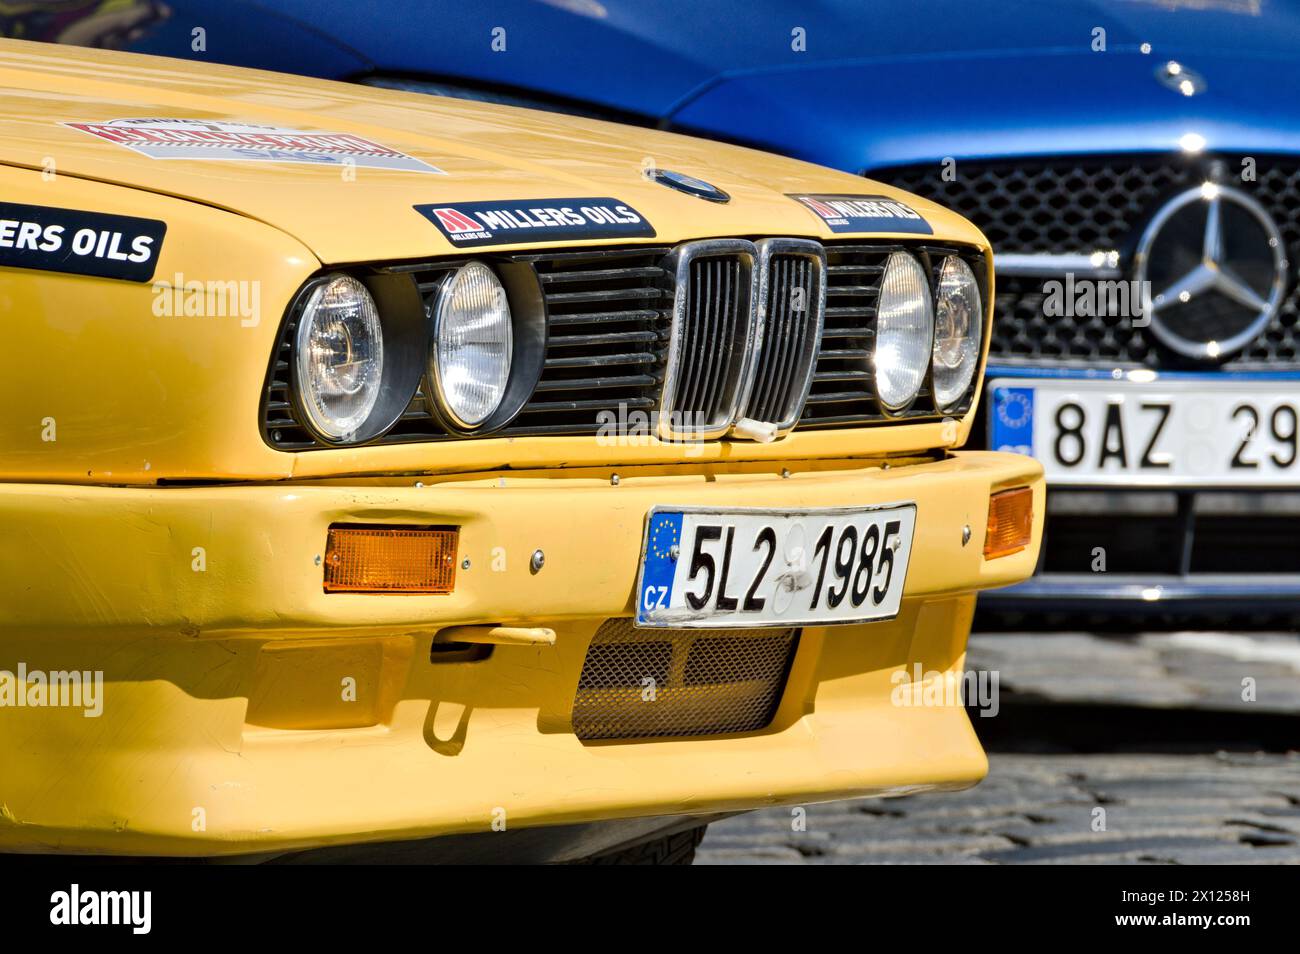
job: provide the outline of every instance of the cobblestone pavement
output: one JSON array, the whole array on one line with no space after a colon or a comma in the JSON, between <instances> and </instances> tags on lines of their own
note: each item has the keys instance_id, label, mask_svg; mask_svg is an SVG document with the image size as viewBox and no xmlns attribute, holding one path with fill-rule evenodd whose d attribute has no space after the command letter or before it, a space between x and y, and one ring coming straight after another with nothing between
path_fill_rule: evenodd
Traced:
<instances>
[{"instance_id":1,"label":"cobblestone pavement","mask_svg":"<svg viewBox=\"0 0 1300 954\"><path fill-rule=\"evenodd\" d=\"M959 864L1300 864L1300 755L1037 755L992 753L989 778L972 790L884 799L867 799L808 806L805 831L793 831L791 809L771 809L712 824L697 854L696 864L954 863ZM1105 831L1093 831L1097 808L1104 809Z\"/></svg>"},{"instance_id":2,"label":"cobblestone pavement","mask_svg":"<svg viewBox=\"0 0 1300 954\"><path fill-rule=\"evenodd\" d=\"M1289 633L1253 633L1177 632L1105 637L1086 633L980 633L971 637L967 666L976 669L999 670L1002 689L1056 701L1145 706L1300 713L1300 637ZM1254 701L1243 700L1243 679L1253 680Z\"/></svg>"},{"instance_id":3,"label":"cobblestone pavement","mask_svg":"<svg viewBox=\"0 0 1300 954\"><path fill-rule=\"evenodd\" d=\"M967 666L1000 671L1003 707L998 718L973 720L990 750L990 777L970 791L807 805L806 830L795 831L791 809L775 809L732 818L710 826L695 863L1210 864L1300 864L1300 748L1300 637L1290 634L1169 633L1124 636L1032 633L974 635ZM1243 678L1252 680L1255 701L1243 700Z\"/></svg>"}]
</instances>

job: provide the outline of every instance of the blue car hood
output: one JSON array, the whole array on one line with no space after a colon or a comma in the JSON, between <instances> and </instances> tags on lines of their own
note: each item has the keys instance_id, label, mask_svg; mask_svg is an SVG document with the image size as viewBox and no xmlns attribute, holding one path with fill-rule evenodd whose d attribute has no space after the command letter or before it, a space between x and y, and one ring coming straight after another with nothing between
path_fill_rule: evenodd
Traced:
<instances>
[{"instance_id":1,"label":"blue car hood","mask_svg":"<svg viewBox=\"0 0 1300 954\"><path fill-rule=\"evenodd\" d=\"M1152 43L1150 61L1218 52L1236 64L1252 54L1272 60L1278 74L1293 66L1300 43L1300 15L1275 0L1027 0L973 3L968 0L806 0L797 6L782 0L494 0L491 5L455 0L385 0L381 3L326 0L164 0L168 14L141 26L132 50L219 60L343 79L374 72L486 84L571 99L665 123L680 122L745 139L745 132L713 105L768 96L783 113L796 107L781 95L786 85L797 87L807 109L826 112L823 94L852 109L839 119L858 121L867 105L903 116L934 101L926 86L942 84L947 75L975 85L946 89L953 111L969 106L961 94L980 89L987 70L998 67L1008 79L988 88L990 108L1016 113L1024 100L1048 99L1051 90L1086 82L1110 91L1120 84L1105 77L1117 58ZM208 24L206 51L192 52L192 24ZM1097 28L1105 29L1106 52L1091 52ZM888 107L879 101L883 83L900 101ZM1211 86L1235 82L1223 70L1210 78ZM1066 102L1088 101L1070 91ZM1124 67L1136 78L1143 66Z\"/></svg>"},{"instance_id":2,"label":"blue car hood","mask_svg":"<svg viewBox=\"0 0 1300 954\"><path fill-rule=\"evenodd\" d=\"M1295 153L1300 147L1300 79L1293 63L1271 55L1242 60L1233 53L1191 52L1177 54L1177 61L1203 78L1204 91L1188 97L1160 82L1156 75L1173 56L1111 50L1106 53L1056 51L1003 55L880 58L867 62L746 75L722 80L674 113L673 126L789 154L853 172L904 164L953 159L1070 153L1148 151L1175 149Z\"/></svg>"}]
</instances>

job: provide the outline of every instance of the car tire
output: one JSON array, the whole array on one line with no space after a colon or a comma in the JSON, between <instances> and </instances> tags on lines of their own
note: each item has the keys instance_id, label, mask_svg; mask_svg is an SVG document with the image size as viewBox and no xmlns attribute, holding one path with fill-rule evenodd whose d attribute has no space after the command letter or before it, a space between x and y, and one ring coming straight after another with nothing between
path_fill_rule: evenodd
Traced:
<instances>
[{"instance_id":1,"label":"car tire","mask_svg":"<svg viewBox=\"0 0 1300 954\"><path fill-rule=\"evenodd\" d=\"M693 863L696 850L704 836L707 825L702 825L626 848L580 860L577 864L608 865L689 865Z\"/></svg>"}]
</instances>

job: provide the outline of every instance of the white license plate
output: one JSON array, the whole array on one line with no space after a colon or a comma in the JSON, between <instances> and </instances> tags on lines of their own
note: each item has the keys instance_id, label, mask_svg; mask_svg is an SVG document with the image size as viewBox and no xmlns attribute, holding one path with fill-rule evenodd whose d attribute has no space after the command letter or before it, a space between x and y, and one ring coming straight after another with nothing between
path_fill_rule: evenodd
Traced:
<instances>
[{"instance_id":1,"label":"white license plate","mask_svg":"<svg viewBox=\"0 0 1300 954\"><path fill-rule=\"evenodd\" d=\"M636 625L644 627L691 627L732 628L857 622L892 618L899 612L917 515L914 503L867 508L770 511L743 509L708 510L656 506L648 515L644 550L638 579Z\"/></svg>"},{"instance_id":2,"label":"white license plate","mask_svg":"<svg viewBox=\"0 0 1300 954\"><path fill-rule=\"evenodd\" d=\"M988 383L990 448L1028 454L1042 461L1049 482L1062 485L1239 486L1300 484L1298 421L1300 417L1300 385L1295 382L1249 382L1200 379L1159 379L1148 382L1125 380L1033 380L1001 378Z\"/></svg>"}]
</instances>

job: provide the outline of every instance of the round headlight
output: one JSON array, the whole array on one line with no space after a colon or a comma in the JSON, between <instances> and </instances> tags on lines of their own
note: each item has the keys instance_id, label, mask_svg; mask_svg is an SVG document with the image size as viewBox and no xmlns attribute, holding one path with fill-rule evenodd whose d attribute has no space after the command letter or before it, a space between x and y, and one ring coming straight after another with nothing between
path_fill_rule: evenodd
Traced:
<instances>
[{"instance_id":1,"label":"round headlight","mask_svg":"<svg viewBox=\"0 0 1300 954\"><path fill-rule=\"evenodd\" d=\"M502 404L510 374L513 347L510 311L505 290L492 269L479 262L470 262L457 270L444 284L439 294L434 316L434 330L429 372L439 407L458 427L470 429L482 424Z\"/></svg>"},{"instance_id":2,"label":"round headlight","mask_svg":"<svg viewBox=\"0 0 1300 954\"><path fill-rule=\"evenodd\" d=\"M360 281L345 275L333 276L315 287L304 306L296 333L296 375L298 398L312 428L327 440L348 440L369 417L379 397L384 358L382 329L374 300Z\"/></svg>"},{"instance_id":3,"label":"round headlight","mask_svg":"<svg viewBox=\"0 0 1300 954\"><path fill-rule=\"evenodd\" d=\"M965 393L973 377L979 356L982 329L980 296L975 276L967 263L955 256L948 256L941 267L936 301L932 372L936 403L940 410L947 410L957 405Z\"/></svg>"},{"instance_id":4,"label":"round headlight","mask_svg":"<svg viewBox=\"0 0 1300 954\"><path fill-rule=\"evenodd\" d=\"M878 300L874 362L874 386L877 399L888 410L899 410L907 406L916 396L925 378L933 343L934 320L928 279L924 269L914 257L904 252L894 252L888 258L883 275Z\"/></svg>"}]
</instances>

